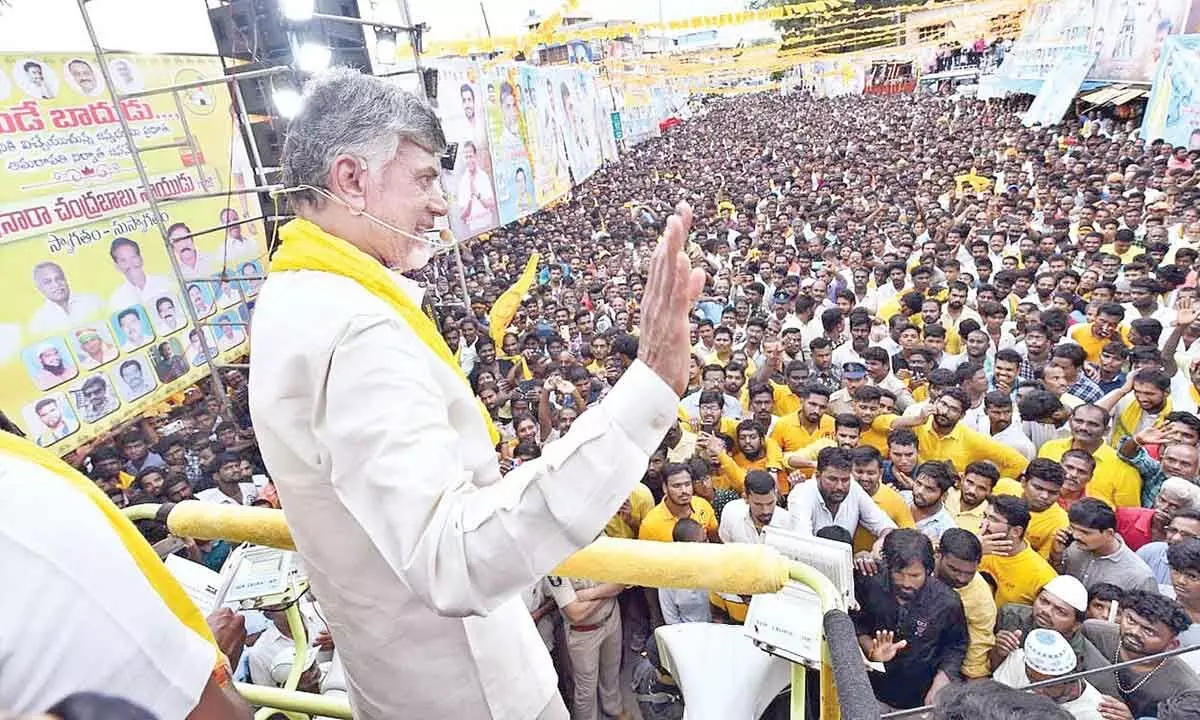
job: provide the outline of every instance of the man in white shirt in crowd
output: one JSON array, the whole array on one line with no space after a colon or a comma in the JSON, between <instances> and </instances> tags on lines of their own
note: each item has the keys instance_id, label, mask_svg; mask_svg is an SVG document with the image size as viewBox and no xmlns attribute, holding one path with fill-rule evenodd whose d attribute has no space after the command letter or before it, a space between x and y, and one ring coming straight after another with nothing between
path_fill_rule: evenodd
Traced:
<instances>
[{"instance_id":1,"label":"man in white shirt in crowd","mask_svg":"<svg viewBox=\"0 0 1200 720\"><path fill-rule=\"evenodd\" d=\"M45 261L37 264L32 273L35 286L46 299L42 306L33 314L29 322L29 331L36 335L49 335L77 326L89 320L101 310L102 304L98 297L91 295L73 295L70 285L61 266L53 262Z\"/></svg>"},{"instance_id":2,"label":"man in white shirt in crowd","mask_svg":"<svg viewBox=\"0 0 1200 720\"><path fill-rule=\"evenodd\" d=\"M242 482L243 477L241 458L233 453L222 453L210 467L215 486L196 493L196 499L205 502L227 505L252 505L257 495L257 489L253 482Z\"/></svg>"},{"instance_id":3,"label":"man in white shirt in crowd","mask_svg":"<svg viewBox=\"0 0 1200 720\"><path fill-rule=\"evenodd\" d=\"M135 241L124 237L118 237L110 244L110 253L115 269L124 276L124 281L111 297L109 305L112 310L118 310L140 304L150 305L157 298L170 293L176 286L165 277L146 274L139 246Z\"/></svg>"},{"instance_id":4,"label":"man in white shirt in crowd","mask_svg":"<svg viewBox=\"0 0 1200 720\"><path fill-rule=\"evenodd\" d=\"M1036 458L1037 451L1032 442L1023 432L1020 425L1013 422L1014 406L1012 395L1002 390L993 390L984 396L984 407L988 423L988 434L996 441L1015 449L1029 460Z\"/></svg>"},{"instance_id":5,"label":"man in white shirt in crowd","mask_svg":"<svg viewBox=\"0 0 1200 720\"><path fill-rule=\"evenodd\" d=\"M860 524L879 540L897 526L861 487L851 479L852 457L848 449L837 447L826 447L818 453L815 479L800 484L789 493L787 507L794 531L811 536L815 531L830 525L837 525L853 536Z\"/></svg>"},{"instance_id":6,"label":"man in white shirt in crowd","mask_svg":"<svg viewBox=\"0 0 1200 720\"><path fill-rule=\"evenodd\" d=\"M354 715L361 720L451 716L468 720L566 720L554 670L520 593L598 535L628 496L672 422L689 371L689 310L704 281L683 252L691 209L669 219L650 263L643 301L639 354L602 402L582 413L563 438L547 444L542 455L501 476L487 422L447 347L419 312L399 312L419 302L418 288L399 273L424 268L432 254L421 235L448 211L438 183L445 138L434 112L418 98L379 78L338 67L311 80L301 110L291 121L281 160L286 185L317 187L295 197L297 218L280 229L282 257L291 241L322 248L356 247L371 259L347 269L308 255L290 256L292 266L314 271L273 270L261 289L254 319L256 362L250 373L250 408L260 448L287 511L290 528L338 645ZM387 277L395 286L368 281Z\"/></svg>"},{"instance_id":7,"label":"man in white shirt in crowd","mask_svg":"<svg viewBox=\"0 0 1200 720\"><path fill-rule=\"evenodd\" d=\"M712 622L712 615L709 590L700 589L660 588L657 593L660 608L664 622L668 625L691 622ZM681 518L676 523L672 531L672 542L707 542L707 535L703 526L692 518Z\"/></svg>"}]
</instances>

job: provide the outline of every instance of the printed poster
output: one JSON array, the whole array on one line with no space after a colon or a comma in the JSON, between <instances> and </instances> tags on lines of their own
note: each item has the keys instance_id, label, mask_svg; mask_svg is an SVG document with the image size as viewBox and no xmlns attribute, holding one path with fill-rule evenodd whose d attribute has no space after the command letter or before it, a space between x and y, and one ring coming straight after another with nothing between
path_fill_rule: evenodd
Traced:
<instances>
[{"instance_id":1,"label":"printed poster","mask_svg":"<svg viewBox=\"0 0 1200 720\"><path fill-rule=\"evenodd\" d=\"M544 206L565 195L571 188L570 170L567 162L562 128L552 100L555 88L551 74L543 69L522 65L520 70L521 84L526 100L522 108L525 119L525 127L529 133L527 145L532 163L536 200L539 207Z\"/></svg>"},{"instance_id":2,"label":"printed poster","mask_svg":"<svg viewBox=\"0 0 1200 720\"><path fill-rule=\"evenodd\" d=\"M437 110L448 142L459 144L454 170L443 171L443 184L447 195L450 228L459 239L467 239L495 228L499 222L488 127L489 115L499 116L499 89L494 82L484 81L476 63L462 62L438 65L438 97Z\"/></svg>"},{"instance_id":3,"label":"printed poster","mask_svg":"<svg viewBox=\"0 0 1200 720\"><path fill-rule=\"evenodd\" d=\"M492 174L500 224L504 225L535 211L538 207L535 189L533 171L529 156L524 108L527 103L516 63L503 63L485 72L483 77L488 88L496 88L498 102L487 106L487 120L492 162Z\"/></svg>"},{"instance_id":4,"label":"printed poster","mask_svg":"<svg viewBox=\"0 0 1200 720\"><path fill-rule=\"evenodd\" d=\"M96 57L76 54L0 54L0 157L6 181L0 186L0 270L5 280L0 312L0 409L39 444L64 454L208 374L208 355L227 362L246 350L245 324L261 280L248 278L262 275L266 244L262 224L251 222L189 238L188 233L262 215L253 194L164 203L161 208L172 239L168 250L129 155L117 113L125 116L139 146L170 146L142 154L157 199L182 195L242 188L253 182L224 85L208 86L179 93L179 108L170 94L112 102ZM223 76L219 59L186 56L114 55L106 59L117 91L131 92ZM227 323L221 327L193 326L188 308L203 321ZM182 280L175 274L168 251L180 265ZM186 143L185 125L195 140Z\"/></svg>"},{"instance_id":5,"label":"printed poster","mask_svg":"<svg viewBox=\"0 0 1200 720\"><path fill-rule=\"evenodd\" d=\"M1041 86L1033 102L1022 118L1023 124L1027 126L1038 124L1045 126L1054 125L1061 120L1077 94L1082 83L1096 60L1096 53L1076 50L1070 50L1060 55L1053 70Z\"/></svg>"},{"instance_id":6,"label":"printed poster","mask_svg":"<svg viewBox=\"0 0 1200 720\"><path fill-rule=\"evenodd\" d=\"M1174 146L1200 150L1200 65L1200 35L1173 36L1167 39L1152 87L1145 114L1141 135L1148 142L1161 139Z\"/></svg>"}]
</instances>

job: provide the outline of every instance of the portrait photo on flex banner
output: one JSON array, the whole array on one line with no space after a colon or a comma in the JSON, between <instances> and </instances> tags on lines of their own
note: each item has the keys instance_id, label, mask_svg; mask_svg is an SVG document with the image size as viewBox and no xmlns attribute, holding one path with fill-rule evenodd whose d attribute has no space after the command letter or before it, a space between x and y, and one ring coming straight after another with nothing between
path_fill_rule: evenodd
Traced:
<instances>
[{"instance_id":1,"label":"portrait photo on flex banner","mask_svg":"<svg viewBox=\"0 0 1200 720\"><path fill-rule=\"evenodd\" d=\"M212 332L215 337L218 351L223 352L231 349L243 343L246 338L243 315L237 310L231 310L217 316L211 328Z\"/></svg>"},{"instance_id":2,"label":"portrait photo on flex banner","mask_svg":"<svg viewBox=\"0 0 1200 720\"><path fill-rule=\"evenodd\" d=\"M52 337L39 342L22 350L22 361L34 385L40 390L48 390L75 378L79 372L77 363L65 340L60 337Z\"/></svg>"},{"instance_id":3,"label":"portrait photo on flex banner","mask_svg":"<svg viewBox=\"0 0 1200 720\"><path fill-rule=\"evenodd\" d=\"M187 322L186 310L181 306L178 298L172 294L166 294L153 299L149 306L152 313L151 319L158 336L163 337L175 332L186 326Z\"/></svg>"},{"instance_id":4,"label":"portrait photo on flex banner","mask_svg":"<svg viewBox=\"0 0 1200 720\"><path fill-rule=\"evenodd\" d=\"M118 347L107 325L101 321L76 328L69 336L72 351L81 368L85 370L93 370L114 360L118 357L119 353Z\"/></svg>"},{"instance_id":5,"label":"portrait photo on flex banner","mask_svg":"<svg viewBox=\"0 0 1200 720\"><path fill-rule=\"evenodd\" d=\"M128 353L139 349L151 343L155 338L155 334L145 310L139 305L134 305L120 310L112 314L110 320L115 333L117 343L122 352Z\"/></svg>"},{"instance_id":6,"label":"portrait photo on flex banner","mask_svg":"<svg viewBox=\"0 0 1200 720\"><path fill-rule=\"evenodd\" d=\"M232 278L235 273L230 273L225 276L217 275L212 278L213 282L208 286L214 288L216 305L219 310L225 310L243 301L242 291L239 282Z\"/></svg>"},{"instance_id":7,"label":"portrait photo on flex banner","mask_svg":"<svg viewBox=\"0 0 1200 720\"><path fill-rule=\"evenodd\" d=\"M198 318L207 318L216 312L216 303L211 289L212 283L206 282L190 282L186 287L187 299Z\"/></svg>"},{"instance_id":8,"label":"portrait photo on flex banner","mask_svg":"<svg viewBox=\"0 0 1200 720\"><path fill-rule=\"evenodd\" d=\"M22 411L26 429L37 444L42 447L47 447L76 432L81 425L74 409L68 402L64 393L53 393L41 397L25 405Z\"/></svg>"},{"instance_id":9,"label":"portrait photo on flex banner","mask_svg":"<svg viewBox=\"0 0 1200 720\"><path fill-rule=\"evenodd\" d=\"M17 60L11 68L12 76L16 84L27 97L37 100L48 100L56 98L59 93L59 80L54 70L47 64L31 57L25 57Z\"/></svg>"},{"instance_id":10,"label":"portrait photo on flex banner","mask_svg":"<svg viewBox=\"0 0 1200 720\"><path fill-rule=\"evenodd\" d=\"M121 404L112 383L104 373L97 373L88 376L70 387L69 391L72 403L81 419L85 422L92 423L96 422L116 411Z\"/></svg>"},{"instance_id":11,"label":"portrait photo on flex banner","mask_svg":"<svg viewBox=\"0 0 1200 720\"><path fill-rule=\"evenodd\" d=\"M132 92L138 92L144 89L144 83L141 72L134 61L126 58L117 58L109 61L109 68L114 84L119 91L127 93Z\"/></svg>"},{"instance_id":12,"label":"portrait photo on flex banner","mask_svg":"<svg viewBox=\"0 0 1200 720\"><path fill-rule=\"evenodd\" d=\"M111 366L111 378L117 389L121 399L125 402L130 402L142 397L154 390L157 386L154 373L145 354L139 354L123 358L117 363Z\"/></svg>"},{"instance_id":13,"label":"portrait photo on flex banner","mask_svg":"<svg viewBox=\"0 0 1200 720\"><path fill-rule=\"evenodd\" d=\"M177 335L155 343L152 347L149 354L159 381L164 384L169 383L185 375L190 368L181 339L181 335Z\"/></svg>"},{"instance_id":14,"label":"portrait photo on flex banner","mask_svg":"<svg viewBox=\"0 0 1200 720\"><path fill-rule=\"evenodd\" d=\"M63 77L70 88L77 93L86 97L98 97L106 94L102 74L96 66L94 59L87 59L80 57L75 57L67 60L63 65Z\"/></svg>"},{"instance_id":15,"label":"portrait photo on flex banner","mask_svg":"<svg viewBox=\"0 0 1200 720\"><path fill-rule=\"evenodd\" d=\"M244 297L248 298L255 297L264 281L262 278L264 274L262 263L256 259L252 261L244 262L239 266L237 273L237 277L242 278L239 282Z\"/></svg>"},{"instance_id":16,"label":"portrait photo on flex banner","mask_svg":"<svg viewBox=\"0 0 1200 720\"><path fill-rule=\"evenodd\" d=\"M200 328L190 328L187 334L187 345L185 349L185 356L188 362L195 368L204 365L210 358L214 358L219 351L214 334L210 327L205 326ZM203 334L203 343L201 339Z\"/></svg>"}]
</instances>

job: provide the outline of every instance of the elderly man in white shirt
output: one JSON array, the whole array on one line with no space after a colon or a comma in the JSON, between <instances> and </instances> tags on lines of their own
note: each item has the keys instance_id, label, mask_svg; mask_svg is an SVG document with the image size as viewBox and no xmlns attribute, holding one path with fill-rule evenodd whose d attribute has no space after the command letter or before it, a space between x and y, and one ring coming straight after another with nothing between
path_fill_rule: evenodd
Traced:
<instances>
[{"instance_id":1,"label":"elderly man in white shirt","mask_svg":"<svg viewBox=\"0 0 1200 720\"><path fill-rule=\"evenodd\" d=\"M34 266L33 277L35 285L46 299L42 306L34 312L29 322L29 331L36 335L47 335L57 333L82 324L97 315L102 309L101 299L93 295L82 295L73 293L63 268L55 262L43 261Z\"/></svg>"},{"instance_id":2,"label":"elderly man in white shirt","mask_svg":"<svg viewBox=\"0 0 1200 720\"><path fill-rule=\"evenodd\" d=\"M447 210L438 179L445 138L434 112L418 98L385 81L341 67L312 79L301 110L291 122L280 162L298 218L286 225L254 315L255 359L250 372L250 406L262 454L277 487L292 532L341 653L351 705L360 720L455 717L464 720L566 719L550 658L520 595L523 590L600 533L639 481L653 452L674 420L688 372L688 310L704 282L683 252L691 210L671 219L652 259L645 294L639 357L603 401L582 414L563 438L545 445L542 456L501 476L491 424L435 327L420 311L416 286L398 273L427 265L435 242L423 236Z\"/></svg>"},{"instance_id":3,"label":"elderly man in white shirt","mask_svg":"<svg viewBox=\"0 0 1200 720\"><path fill-rule=\"evenodd\" d=\"M814 479L796 486L788 495L787 509L791 517L793 530L805 535L812 535L824 527L837 525L853 536L860 524L879 540L897 526L890 518L859 485L851 480L851 453L844 448L828 447L818 453L816 475Z\"/></svg>"}]
</instances>

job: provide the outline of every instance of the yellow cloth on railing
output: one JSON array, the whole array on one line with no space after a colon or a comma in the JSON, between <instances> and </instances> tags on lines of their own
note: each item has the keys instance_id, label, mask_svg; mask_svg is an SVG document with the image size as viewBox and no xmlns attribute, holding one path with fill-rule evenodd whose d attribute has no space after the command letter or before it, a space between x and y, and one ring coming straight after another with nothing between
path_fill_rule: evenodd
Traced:
<instances>
[{"instance_id":1,"label":"yellow cloth on railing","mask_svg":"<svg viewBox=\"0 0 1200 720\"><path fill-rule=\"evenodd\" d=\"M326 232L315 224L301 217L289 222L278 231L281 243L271 263L270 272L309 270L343 276L356 282L373 295L389 305L435 355L455 371L469 387L469 382L435 324L403 290L383 265L346 241ZM479 409L493 445L499 443L500 435L484 406L479 402Z\"/></svg>"},{"instance_id":2,"label":"yellow cloth on railing","mask_svg":"<svg viewBox=\"0 0 1200 720\"><path fill-rule=\"evenodd\" d=\"M215 652L214 668L225 668L226 661L219 649L205 618L136 527L93 482L67 463L49 452L19 437L0 431L0 452L39 466L59 477L71 487L91 500L110 525L144 577L168 608L184 625L198 634L211 644Z\"/></svg>"}]
</instances>

